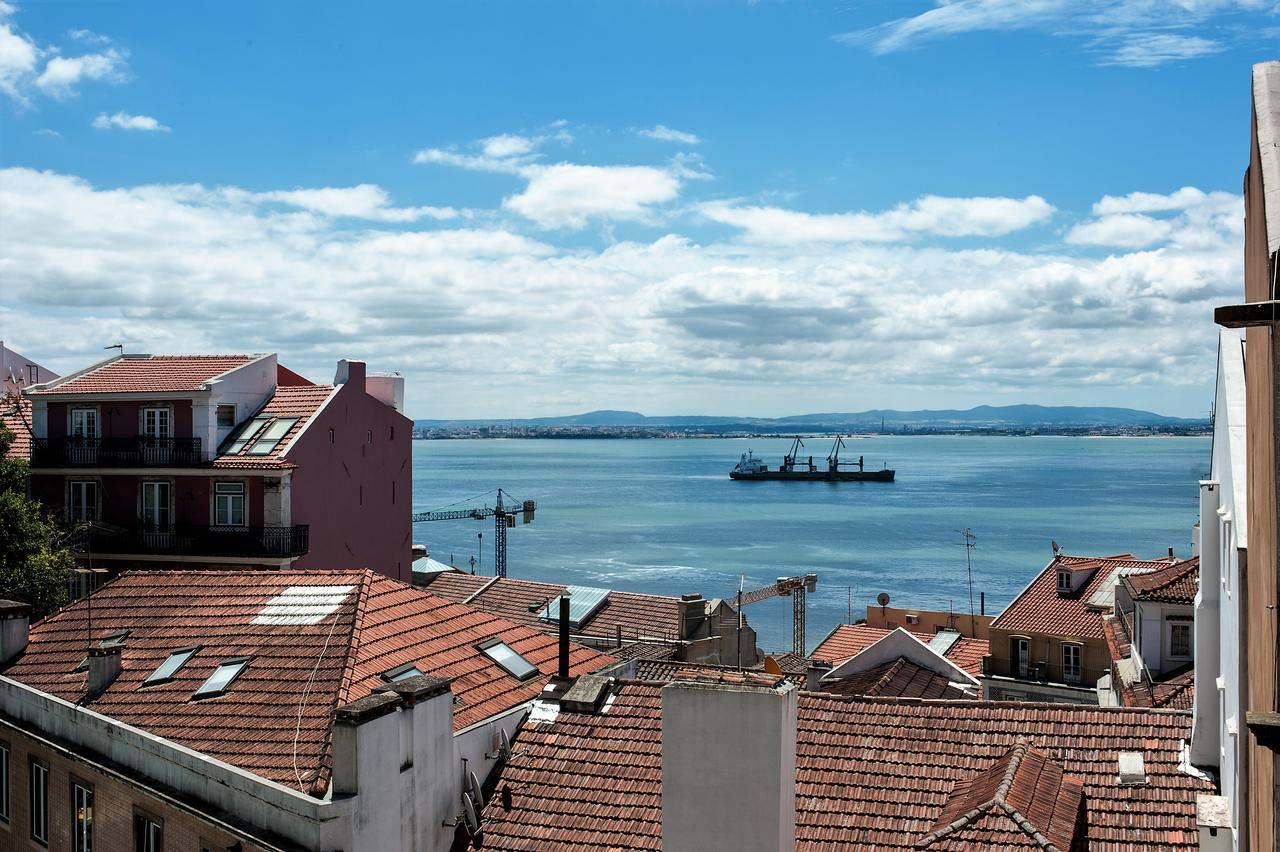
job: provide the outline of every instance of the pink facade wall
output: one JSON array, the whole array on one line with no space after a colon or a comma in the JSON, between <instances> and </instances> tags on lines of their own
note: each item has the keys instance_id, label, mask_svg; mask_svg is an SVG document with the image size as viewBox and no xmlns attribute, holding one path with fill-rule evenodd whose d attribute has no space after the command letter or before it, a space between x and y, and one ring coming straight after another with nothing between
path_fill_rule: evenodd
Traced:
<instances>
[{"instance_id":1,"label":"pink facade wall","mask_svg":"<svg viewBox=\"0 0 1280 852\"><path fill-rule=\"evenodd\" d=\"M364 392L364 364L352 361L350 379L311 423L287 454L287 459L297 466L292 475L292 524L309 524L310 552L296 561L295 567L321 569L368 568L394 578L410 582L412 532L410 520L412 503L411 420Z\"/></svg>"}]
</instances>

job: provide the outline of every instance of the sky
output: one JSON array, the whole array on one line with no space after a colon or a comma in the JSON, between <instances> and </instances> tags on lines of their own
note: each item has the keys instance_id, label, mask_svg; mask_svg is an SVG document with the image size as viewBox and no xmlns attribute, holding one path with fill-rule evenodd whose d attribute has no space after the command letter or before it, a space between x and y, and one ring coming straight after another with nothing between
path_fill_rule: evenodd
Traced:
<instances>
[{"instance_id":1,"label":"sky","mask_svg":"<svg viewBox=\"0 0 1280 852\"><path fill-rule=\"evenodd\" d=\"M1024 403L1127 406L1204 417L1211 403L1217 336L1211 308L1242 298L1242 176L1248 160L1251 64L1280 57L1279 0L880 0L828 2L304 3L0 2L0 338L11 348L64 374L100 360L116 342L135 353L275 352L293 369L326 383L343 356L406 375L408 414L422 418L532 417L610 408L657 414L787 415L810 412Z\"/></svg>"}]
</instances>

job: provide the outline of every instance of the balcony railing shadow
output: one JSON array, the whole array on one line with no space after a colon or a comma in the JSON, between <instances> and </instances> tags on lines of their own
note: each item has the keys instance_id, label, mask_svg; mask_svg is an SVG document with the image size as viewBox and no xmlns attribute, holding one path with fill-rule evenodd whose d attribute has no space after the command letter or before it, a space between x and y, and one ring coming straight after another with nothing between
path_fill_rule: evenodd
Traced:
<instances>
[{"instance_id":1,"label":"balcony railing shadow","mask_svg":"<svg viewBox=\"0 0 1280 852\"><path fill-rule=\"evenodd\" d=\"M95 554L157 554L272 558L288 558L304 555L309 549L309 525L266 527L203 525L189 525L120 527L96 524L76 531L71 542L77 549Z\"/></svg>"}]
</instances>

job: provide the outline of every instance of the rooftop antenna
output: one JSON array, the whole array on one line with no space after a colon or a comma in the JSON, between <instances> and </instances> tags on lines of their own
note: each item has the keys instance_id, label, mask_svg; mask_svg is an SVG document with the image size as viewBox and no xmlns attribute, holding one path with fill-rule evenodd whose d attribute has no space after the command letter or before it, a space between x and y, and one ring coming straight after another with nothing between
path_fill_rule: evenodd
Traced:
<instances>
[{"instance_id":1,"label":"rooftop antenna","mask_svg":"<svg viewBox=\"0 0 1280 852\"><path fill-rule=\"evenodd\" d=\"M1061 548L1059 544L1055 540L1051 539L1051 545L1053 554L1055 558L1061 555Z\"/></svg>"},{"instance_id":2,"label":"rooftop antenna","mask_svg":"<svg viewBox=\"0 0 1280 852\"><path fill-rule=\"evenodd\" d=\"M122 357L123 356L124 344L122 343L118 343L103 347L104 350L117 349L118 351L118 355Z\"/></svg>"},{"instance_id":3,"label":"rooftop antenna","mask_svg":"<svg viewBox=\"0 0 1280 852\"><path fill-rule=\"evenodd\" d=\"M970 613L970 638L976 638L976 622L974 610L971 559L972 550L976 547L976 536L969 527L958 531L963 537L966 550L966 559L968 578Z\"/></svg>"}]
</instances>

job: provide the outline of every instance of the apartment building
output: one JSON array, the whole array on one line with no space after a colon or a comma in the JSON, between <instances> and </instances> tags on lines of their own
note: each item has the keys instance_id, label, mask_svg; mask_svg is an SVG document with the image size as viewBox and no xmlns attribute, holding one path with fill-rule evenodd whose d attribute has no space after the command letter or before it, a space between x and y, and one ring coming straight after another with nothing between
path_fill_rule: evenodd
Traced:
<instances>
[{"instance_id":1,"label":"apartment building","mask_svg":"<svg viewBox=\"0 0 1280 852\"><path fill-rule=\"evenodd\" d=\"M1189 709L1193 706L1195 639L1194 608L1200 573L1199 556L1154 571L1122 577L1116 588L1114 614L1103 617L1104 634L1112 657L1110 700L1123 706L1169 707Z\"/></svg>"},{"instance_id":2,"label":"apartment building","mask_svg":"<svg viewBox=\"0 0 1280 852\"><path fill-rule=\"evenodd\" d=\"M75 529L81 563L113 574L129 568L181 564L197 567L369 567L407 581L411 571L411 421L403 415L403 379L396 375L369 374L363 361L339 361L333 385L316 385L278 363L275 354L216 356L127 355L111 358L65 377L29 387L19 402L29 422L32 493Z\"/></svg>"}]
</instances>

